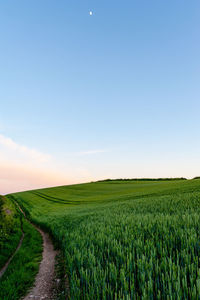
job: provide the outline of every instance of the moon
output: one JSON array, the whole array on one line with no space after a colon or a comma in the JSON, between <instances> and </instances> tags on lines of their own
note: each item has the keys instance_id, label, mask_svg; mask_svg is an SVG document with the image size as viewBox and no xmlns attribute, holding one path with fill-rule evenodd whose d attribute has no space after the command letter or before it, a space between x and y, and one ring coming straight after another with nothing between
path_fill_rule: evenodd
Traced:
<instances>
[{"instance_id":1,"label":"moon","mask_svg":"<svg viewBox=\"0 0 200 300\"><path fill-rule=\"evenodd\" d=\"M90 10L89 15L92 16L93 14L92 10L91 12Z\"/></svg>"}]
</instances>

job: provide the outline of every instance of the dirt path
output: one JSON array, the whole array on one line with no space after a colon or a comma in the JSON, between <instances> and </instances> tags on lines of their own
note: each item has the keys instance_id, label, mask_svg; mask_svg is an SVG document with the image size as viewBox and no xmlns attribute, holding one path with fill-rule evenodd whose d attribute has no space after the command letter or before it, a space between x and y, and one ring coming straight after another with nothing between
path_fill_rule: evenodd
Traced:
<instances>
[{"instance_id":1,"label":"dirt path","mask_svg":"<svg viewBox=\"0 0 200 300\"><path fill-rule=\"evenodd\" d=\"M34 286L30 291L23 299L23 300L34 299L40 300L41 299L45 300L49 299L48 300L52 299L53 295L54 284L55 274L55 258L57 254L57 251L55 251L51 240L49 236L49 235L33 224L31 222L31 225L35 227L40 233L43 239L43 248L42 261L41 261L38 274L37 274ZM21 207L16 203L18 207L25 217L27 219L25 214Z\"/></svg>"},{"instance_id":2,"label":"dirt path","mask_svg":"<svg viewBox=\"0 0 200 300\"><path fill-rule=\"evenodd\" d=\"M40 264L39 272L36 277L35 284L35 285L29 293L24 299L24 300L33 299L52 299L53 290L55 274L55 257L57 253L54 249L53 245L50 238L48 234L44 232L40 229L36 227L37 230L41 233L43 240L43 256L42 260Z\"/></svg>"}]
</instances>

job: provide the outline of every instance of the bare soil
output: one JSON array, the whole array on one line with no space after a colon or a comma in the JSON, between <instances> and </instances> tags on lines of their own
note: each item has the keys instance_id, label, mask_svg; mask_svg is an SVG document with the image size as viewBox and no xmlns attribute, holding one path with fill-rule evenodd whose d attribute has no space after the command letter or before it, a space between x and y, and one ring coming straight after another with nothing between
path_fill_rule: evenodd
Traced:
<instances>
[{"instance_id":1,"label":"bare soil","mask_svg":"<svg viewBox=\"0 0 200 300\"><path fill-rule=\"evenodd\" d=\"M33 224L30 224L35 227L40 233L43 239L43 251L42 260L40 264L39 271L36 277L34 286L29 292L23 299L24 300L35 299L40 300L53 300L55 296L55 282L59 282L61 279L56 279L55 270L55 259L58 252L54 250L54 247L50 238L49 235ZM0 271L0 277L2 276L8 267L12 259L16 253L20 248L24 237L24 233L22 229L22 236L15 252L8 261L5 265ZM21 207L16 203L18 207L25 217L27 219L25 214ZM10 211L6 211L6 213L10 214Z\"/></svg>"},{"instance_id":2,"label":"bare soil","mask_svg":"<svg viewBox=\"0 0 200 300\"><path fill-rule=\"evenodd\" d=\"M54 285L55 271L55 258L57 253L54 249L53 245L50 238L48 234L44 232L40 229L36 227L39 232L41 233L43 240L43 257L41 263L40 262L39 272L36 277L35 284L35 285L24 299L24 300L33 299L52 299Z\"/></svg>"},{"instance_id":3,"label":"bare soil","mask_svg":"<svg viewBox=\"0 0 200 300\"><path fill-rule=\"evenodd\" d=\"M43 239L43 249L42 260L40 264L39 271L36 277L34 286L30 291L23 299L24 300L34 299L41 300L39 299L48 300L53 299L55 284L55 258L58 252L54 250L54 247L49 235L39 228L33 224L31 223L40 233ZM26 216L24 212L18 204L19 203L16 203L20 210L26 218Z\"/></svg>"}]
</instances>

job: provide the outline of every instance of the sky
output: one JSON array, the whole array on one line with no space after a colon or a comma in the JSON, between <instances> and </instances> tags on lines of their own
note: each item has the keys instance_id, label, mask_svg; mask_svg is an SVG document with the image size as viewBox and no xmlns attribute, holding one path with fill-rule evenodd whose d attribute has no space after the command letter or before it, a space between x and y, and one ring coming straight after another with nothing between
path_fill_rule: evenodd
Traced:
<instances>
[{"instance_id":1,"label":"sky","mask_svg":"<svg viewBox=\"0 0 200 300\"><path fill-rule=\"evenodd\" d=\"M0 193L4 194L12 192L44 187L84 182L108 178L163 177L185 177L190 178L200 175L200 120L199 116L200 108L200 0L170 0L166 1L154 0L100 1L66 0L26 0L11 1L0 1Z\"/></svg>"}]
</instances>

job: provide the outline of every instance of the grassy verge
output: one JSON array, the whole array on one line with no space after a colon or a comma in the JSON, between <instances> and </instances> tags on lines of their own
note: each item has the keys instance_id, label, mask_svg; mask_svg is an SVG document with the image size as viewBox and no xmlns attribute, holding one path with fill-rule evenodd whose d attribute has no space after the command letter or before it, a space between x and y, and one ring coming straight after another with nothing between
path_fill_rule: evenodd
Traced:
<instances>
[{"instance_id":1,"label":"grassy verge","mask_svg":"<svg viewBox=\"0 0 200 300\"><path fill-rule=\"evenodd\" d=\"M1 196L0 197L0 269L2 268L15 251L22 235L21 226L20 216L16 209L14 205L8 198Z\"/></svg>"},{"instance_id":2,"label":"grassy verge","mask_svg":"<svg viewBox=\"0 0 200 300\"><path fill-rule=\"evenodd\" d=\"M28 290L33 284L37 273L39 268L39 264L41 260L42 256L42 238L38 231L29 223L22 216L23 230L25 235L22 243L21 247L12 260L6 271L2 277L0 283L0 299L9 300L13 299L17 300L24 296Z\"/></svg>"}]
</instances>

